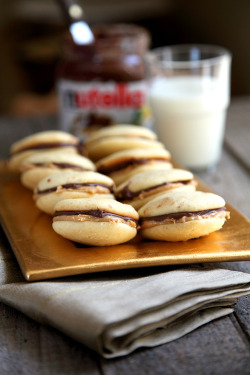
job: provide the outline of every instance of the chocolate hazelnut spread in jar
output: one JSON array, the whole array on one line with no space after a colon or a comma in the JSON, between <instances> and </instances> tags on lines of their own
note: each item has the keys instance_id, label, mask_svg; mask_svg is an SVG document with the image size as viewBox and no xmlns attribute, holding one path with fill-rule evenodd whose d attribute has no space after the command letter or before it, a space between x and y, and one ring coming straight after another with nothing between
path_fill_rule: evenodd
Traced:
<instances>
[{"instance_id":1,"label":"chocolate hazelnut spread in jar","mask_svg":"<svg viewBox=\"0 0 250 375\"><path fill-rule=\"evenodd\" d=\"M93 28L93 32L95 36L95 44L88 46L75 44L69 34L65 41L64 55L58 70L58 88L60 123L62 129L82 137L92 131L102 126L121 123L147 125L150 120L147 102L148 85L147 78L147 70L145 62L145 55L149 46L149 34L145 29L136 25L126 24L115 24L111 25L100 25Z\"/></svg>"}]
</instances>

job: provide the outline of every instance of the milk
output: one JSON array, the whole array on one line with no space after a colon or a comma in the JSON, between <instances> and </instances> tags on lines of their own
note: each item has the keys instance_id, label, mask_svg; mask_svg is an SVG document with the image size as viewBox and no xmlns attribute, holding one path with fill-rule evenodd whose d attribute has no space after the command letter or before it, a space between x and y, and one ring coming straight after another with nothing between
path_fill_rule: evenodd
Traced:
<instances>
[{"instance_id":1,"label":"milk","mask_svg":"<svg viewBox=\"0 0 250 375\"><path fill-rule=\"evenodd\" d=\"M155 121L155 129L160 139L171 153L173 158L182 165L192 169L206 169L217 164L219 159L223 140L226 116L226 109L229 103L229 90L228 83L223 80L207 76L178 76L180 77L158 78L153 82L150 93L150 101Z\"/></svg>"}]
</instances>

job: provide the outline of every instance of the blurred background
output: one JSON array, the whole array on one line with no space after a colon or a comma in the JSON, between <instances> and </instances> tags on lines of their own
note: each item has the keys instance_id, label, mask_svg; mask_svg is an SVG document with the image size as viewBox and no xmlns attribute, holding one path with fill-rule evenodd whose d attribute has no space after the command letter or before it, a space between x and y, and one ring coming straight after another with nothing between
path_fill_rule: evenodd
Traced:
<instances>
[{"instance_id":1,"label":"blurred background","mask_svg":"<svg viewBox=\"0 0 250 375\"><path fill-rule=\"evenodd\" d=\"M83 4L88 22L91 26L100 23L129 22L136 23L146 27L151 33L151 48L179 43L200 43L217 44L228 48L233 53L231 91L232 96L250 95L250 0L244 0L118 0L83 0ZM57 104L55 92L55 70L61 55L62 35L65 29L61 11L56 0L0 0L0 44L1 48L0 69L0 115L32 116L38 114L52 114L57 112Z\"/></svg>"}]
</instances>

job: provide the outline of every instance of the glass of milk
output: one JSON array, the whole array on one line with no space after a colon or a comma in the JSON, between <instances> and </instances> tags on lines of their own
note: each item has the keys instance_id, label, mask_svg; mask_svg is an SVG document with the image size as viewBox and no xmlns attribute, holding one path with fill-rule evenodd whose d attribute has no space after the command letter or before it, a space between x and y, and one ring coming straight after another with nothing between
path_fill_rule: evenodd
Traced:
<instances>
[{"instance_id":1,"label":"glass of milk","mask_svg":"<svg viewBox=\"0 0 250 375\"><path fill-rule=\"evenodd\" d=\"M177 45L153 49L150 60L154 75L151 82L150 91L150 103L153 113L155 130L160 139L171 153L174 160L183 166L195 171L200 171L213 169L219 161L223 142L226 118L226 113L230 99L230 81L231 53L222 47L210 45Z\"/></svg>"}]
</instances>

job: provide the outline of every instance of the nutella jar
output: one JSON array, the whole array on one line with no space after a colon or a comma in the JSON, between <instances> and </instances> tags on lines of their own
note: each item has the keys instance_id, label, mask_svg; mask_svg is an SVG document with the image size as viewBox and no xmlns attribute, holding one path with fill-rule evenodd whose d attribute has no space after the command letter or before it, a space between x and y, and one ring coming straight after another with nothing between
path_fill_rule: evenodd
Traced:
<instances>
[{"instance_id":1,"label":"nutella jar","mask_svg":"<svg viewBox=\"0 0 250 375\"><path fill-rule=\"evenodd\" d=\"M60 120L61 128L79 136L83 136L99 127L113 124L126 123L146 125L150 118L147 102L148 85L146 64L144 58L149 46L149 35L145 29L135 25L124 24L102 25L92 28L95 36L95 43L89 46L77 45L73 42L72 38L68 35L65 42L64 56L59 67L58 76L58 89Z\"/></svg>"}]
</instances>

